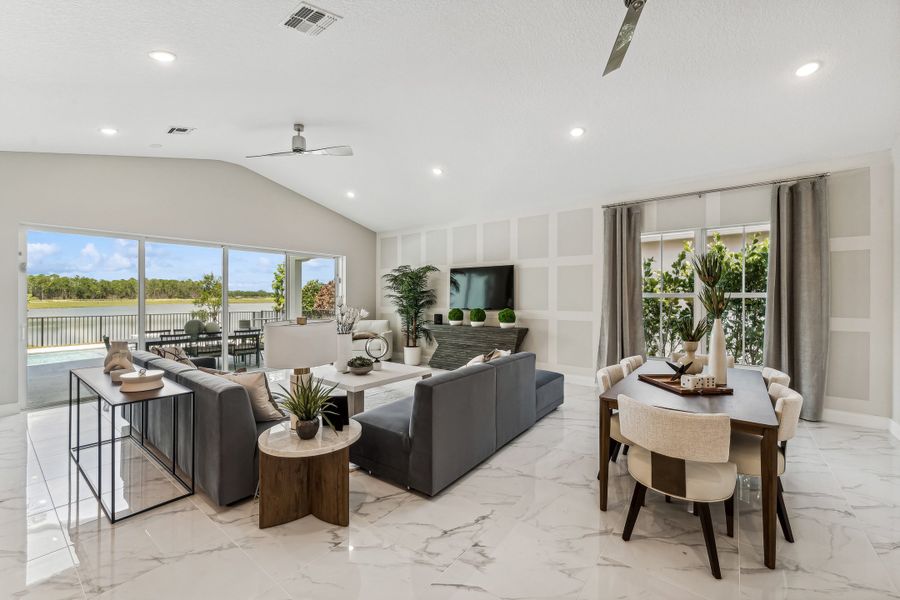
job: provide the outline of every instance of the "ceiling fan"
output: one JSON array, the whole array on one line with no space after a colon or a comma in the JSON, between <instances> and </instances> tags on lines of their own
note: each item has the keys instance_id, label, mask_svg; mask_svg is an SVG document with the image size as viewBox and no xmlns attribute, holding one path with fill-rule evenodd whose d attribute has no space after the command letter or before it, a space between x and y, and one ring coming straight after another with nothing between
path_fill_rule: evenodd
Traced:
<instances>
[{"instance_id":1,"label":"ceiling fan","mask_svg":"<svg viewBox=\"0 0 900 600\"><path fill-rule=\"evenodd\" d=\"M306 149L306 138L300 134L304 131L304 124L296 123L294 127L295 134L292 139L292 150L259 155L246 156L246 158L274 157L283 156L308 155L349 156L353 156L353 149L349 146L332 146L315 149Z\"/></svg>"},{"instance_id":2,"label":"ceiling fan","mask_svg":"<svg viewBox=\"0 0 900 600\"><path fill-rule=\"evenodd\" d=\"M604 76L617 69L621 66L627 51L633 38L637 23L646 2L646 0L624 0L627 11L624 21L619 31L603 75Z\"/></svg>"}]
</instances>

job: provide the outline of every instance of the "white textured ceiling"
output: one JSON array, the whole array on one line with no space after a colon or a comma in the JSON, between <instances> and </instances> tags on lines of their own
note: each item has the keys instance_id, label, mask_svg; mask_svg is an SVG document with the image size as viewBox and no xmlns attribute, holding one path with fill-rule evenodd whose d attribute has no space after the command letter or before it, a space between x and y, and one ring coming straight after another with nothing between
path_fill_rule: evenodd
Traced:
<instances>
[{"instance_id":1,"label":"white textured ceiling","mask_svg":"<svg viewBox=\"0 0 900 600\"><path fill-rule=\"evenodd\" d=\"M622 69L602 79L601 73L625 10L621 0L318 0L314 3L345 17L320 37L308 37L278 25L299 3L294 0L89 0L0 1L0 150L207 158L239 163L377 231L505 212L513 214L549 206L582 205L666 183L888 149L900 127L900 3L896 0L649 0ZM309 146L351 144L357 155L351 158L307 157L246 160L243 155L288 150L294 121L306 123ZM822 71L805 80L794 77L794 68L811 60L823 61ZM179 56L175 63L163 66L146 58L151 49L169 49ZM168 126L197 127L190 137L166 136ZM583 139L573 141L566 132L576 124L588 129ZM120 129L112 139L96 132L105 125ZM446 171L440 179L430 173L436 164Z\"/></svg>"}]
</instances>

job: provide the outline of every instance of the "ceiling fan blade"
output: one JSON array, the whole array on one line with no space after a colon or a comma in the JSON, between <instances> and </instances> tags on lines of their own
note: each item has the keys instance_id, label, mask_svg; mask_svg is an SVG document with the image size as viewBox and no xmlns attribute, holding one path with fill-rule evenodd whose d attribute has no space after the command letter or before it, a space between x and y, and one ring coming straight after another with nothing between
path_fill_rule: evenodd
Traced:
<instances>
[{"instance_id":1,"label":"ceiling fan blade","mask_svg":"<svg viewBox=\"0 0 900 600\"><path fill-rule=\"evenodd\" d=\"M258 155L245 156L248 158L256 158L267 157L288 156L298 154L298 152L290 151L280 152Z\"/></svg>"},{"instance_id":2,"label":"ceiling fan blade","mask_svg":"<svg viewBox=\"0 0 900 600\"><path fill-rule=\"evenodd\" d=\"M604 76L617 69L621 66L627 51L633 38L636 26L646 0L633 0L629 7L622 25L619 31L603 74Z\"/></svg>"},{"instance_id":3,"label":"ceiling fan blade","mask_svg":"<svg viewBox=\"0 0 900 600\"><path fill-rule=\"evenodd\" d=\"M331 147L326 147L318 149L308 150L303 151L302 154L324 155L335 156L353 156L353 149L349 146L333 146Z\"/></svg>"}]
</instances>

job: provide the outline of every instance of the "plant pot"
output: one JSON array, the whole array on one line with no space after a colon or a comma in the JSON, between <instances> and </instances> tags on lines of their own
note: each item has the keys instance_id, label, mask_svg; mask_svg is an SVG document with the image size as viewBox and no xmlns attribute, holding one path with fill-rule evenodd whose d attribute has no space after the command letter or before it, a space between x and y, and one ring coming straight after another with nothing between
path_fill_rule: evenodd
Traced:
<instances>
[{"instance_id":1,"label":"plant pot","mask_svg":"<svg viewBox=\"0 0 900 600\"><path fill-rule=\"evenodd\" d=\"M303 421L297 421L297 434L300 439L307 440L314 438L319 430L320 424L319 419L317 418L313 420Z\"/></svg>"},{"instance_id":2,"label":"plant pot","mask_svg":"<svg viewBox=\"0 0 900 600\"><path fill-rule=\"evenodd\" d=\"M462 325L463 321L461 320L450 320L448 321L451 326L457 326Z\"/></svg>"},{"instance_id":3,"label":"plant pot","mask_svg":"<svg viewBox=\"0 0 900 600\"><path fill-rule=\"evenodd\" d=\"M483 327L484 325L484 321L473 321L469 324L473 327Z\"/></svg>"},{"instance_id":4,"label":"plant pot","mask_svg":"<svg viewBox=\"0 0 900 600\"><path fill-rule=\"evenodd\" d=\"M516 322L508 323L501 322L500 324L500 328L505 329L513 328L516 326Z\"/></svg>"},{"instance_id":5,"label":"plant pot","mask_svg":"<svg viewBox=\"0 0 900 600\"><path fill-rule=\"evenodd\" d=\"M708 364L708 373L716 378L716 385L727 385L727 365L726 344L724 330L721 319L715 319L712 328L710 336L710 344Z\"/></svg>"},{"instance_id":6,"label":"plant pot","mask_svg":"<svg viewBox=\"0 0 900 600\"><path fill-rule=\"evenodd\" d=\"M365 375L373 370L373 364L365 367L348 367L351 374L358 375Z\"/></svg>"},{"instance_id":7,"label":"plant pot","mask_svg":"<svg viewBox=\"0 0 900 600\"><path fill-rule=\"evenodd\" d=\"M696 358L695 354L699 346L699 342L693 341L683 341L682 343L685 354L679 359L679 364L686 365L690 363L691 366L687 369L686 374L697 374L702 371L703 365Z\"/></svg>"},{"instance_id":8,"label":"plant pot","mask_svg":"<svg viewBox=\"0 0 900 600\"><path fill-rule=\"evenodd\" d=\"M349 334L337 334L337 350L335 362L334 364L337 371L341 373L346 373L348 370L347 362L353 358L352 353L352 334L348 333Z\"/></svg>"},{"instance_id":9,"label":"plant pot","mask_svg":"<svg viewBox=\"0 0 900 600\"><path fill-rule=\"evenodd\" d=\"M422 349L419 345L415 347L404 347L404 364L412 366L417 366L421 364L422 358Z\"/></svg>"}]
</instances>

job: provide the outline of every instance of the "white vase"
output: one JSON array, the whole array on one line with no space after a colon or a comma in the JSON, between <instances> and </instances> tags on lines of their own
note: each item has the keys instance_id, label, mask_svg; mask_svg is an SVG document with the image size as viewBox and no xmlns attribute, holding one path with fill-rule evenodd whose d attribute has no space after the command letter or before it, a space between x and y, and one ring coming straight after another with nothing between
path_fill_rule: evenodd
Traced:
<instances>
[{"instance_id":1,"label":"white vase","mask_svg":"<svg viewBox=\"0 0 900 600\"><path fill-rule=\"evenodd\" d=\"M698 342L694 341L683 341L684 355L680 358L678 362L683 365L691 365L686 372L688 374L699 374L702 370L702 366L701 362L697 360L695 354L698 347Z\"/></svg>"},{"instance_id":2,"label":"white vase","mask_svg":"<svg viewBox=\"0 0 900 600\"><path fill-rule=\"evenodd\" d=\"M449 320L449 324L452 326L458 326L462 325L463 321L461 320Z\"/></svg>"},{"instance_id":3,"label":"white vase","mask_svg":"<svg viewBox=\"0 0 900 600\"><path fill-rule=\"evenodd\" d=\"M470 322L471 327L483 327L484 325L484 321L474 321Z\"/></svg>"},{"instance_id":4,"label":"white vase","mask_svg":"<svg viewBox=\"0 0 900 600\"><path fill-rule=\"evenodd\" d=\"M721 319L715 319L712 328L710 336L710 343L708 365L708 373L716 378L717 385L727 385L727 365L726 344L724 330Z\"/></svg>"},{"instance_id":5,"label":"white vase","mask_svg":"<svg viewBox=\"0 0 900 600\"><path fill-rule=\"evenodd\" d=\"M335 367L338 372L342 373L346 373L348 370L347 362L352 359L352 336L351 332L346 334L337 334L337 350L335 362Z\"/></svg>"},{"instance_id":6,"label":"white vase","mask_svg":"<svg viewBox=\"0 0 900 600\"><path fill-rule=\"evenodd\" d=\"M417 366L421 363L422 357L422 349L420 345L415 347L404 347L404 364L412 366Z\"/></svg>"},{"instance_id":7,"label":"white vase","mask_svg":"<svg viewBox=\"0 0 900 600\"><path fill-rule=\"evenodd\" d=\"M515 322L509 323L500 322L500 328L505 329L513 328L516 326Z\"/></svg>"}]
</instances>

